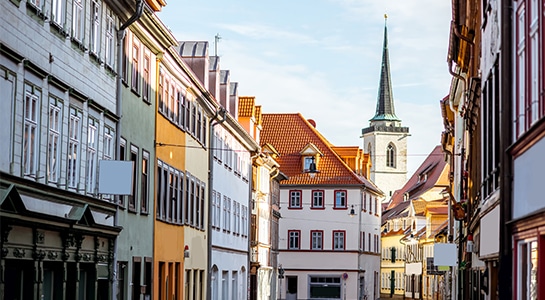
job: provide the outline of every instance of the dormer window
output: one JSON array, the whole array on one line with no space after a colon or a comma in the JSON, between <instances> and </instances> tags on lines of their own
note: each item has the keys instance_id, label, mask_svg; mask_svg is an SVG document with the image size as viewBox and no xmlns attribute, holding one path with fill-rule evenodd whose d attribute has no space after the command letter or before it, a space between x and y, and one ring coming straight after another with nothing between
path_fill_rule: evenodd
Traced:
<instances>
[{"instance_id":1,"label":"dormer window","mask_svg":"<svg viewBox=\"0 0 545 300\"><path fill-rule=\"evenodd\" d=\"M314 156L306 156L308 157L304 157L304 170L305 172L309 172L311 169L312 166L316 171L315 158Z\"/></svg>"},{"instance_id":2,"label":"dormer window","mask_svg":"<svg viewBox=\"0 0 545 300\"><path fill-rule=\"evenodd\" d=\"M302 169L300 170L304 173L308 173L312 177L313 177L320 172L318 167L319 163L319 158L322 154L314 144L310 143L304 147L304 149L300 152L301 158L301 165Z\"/></svg>"}]
</instances>

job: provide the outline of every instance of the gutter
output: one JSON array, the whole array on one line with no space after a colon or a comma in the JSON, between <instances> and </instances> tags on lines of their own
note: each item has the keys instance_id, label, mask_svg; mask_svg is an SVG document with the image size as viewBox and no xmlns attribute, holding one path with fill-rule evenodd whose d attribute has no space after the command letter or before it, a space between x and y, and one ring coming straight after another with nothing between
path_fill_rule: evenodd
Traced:
<instances>
[{"instance_id":1,"label":"gutter","mask_svg":"<svg viewBox=\"0 0 545 300\"><path fill-rule=\"evenodd\" d=\"M144 0L137 0L136 5L136 10L132 16L123 24L121 26L117 32L117 72L116 95L116 114L119 118L116 124L116 160L120 160L121 156L119 149L119 143L121 139L122 104L122 80L121 75L122 68L123 50L122 46L125 35L125 29L141 17L144 5ZM112 292L111 293L112 299L116 299L117 287L118 284L117 279L117 256L118 238L114 239L113 264ZM116 211L114 217L114 226L118 226L118 218L119 208L118 203L115 203L116 207ZM118 199L114 197L114 199Z\"/></svg>"}]
</instances>

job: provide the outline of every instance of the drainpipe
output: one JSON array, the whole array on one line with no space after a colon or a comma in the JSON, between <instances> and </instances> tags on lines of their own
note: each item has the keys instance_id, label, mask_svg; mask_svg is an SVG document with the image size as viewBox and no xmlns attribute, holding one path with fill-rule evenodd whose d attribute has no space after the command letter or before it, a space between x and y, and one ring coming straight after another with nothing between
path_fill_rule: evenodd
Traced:
<instances>
[{"instance_id":1,"label":"drainpipe","mask_svg":"<svg viewBox=\"0 0 545 300\"><path fill-rule=\"evenodd\" d=\"M143 10L144 0L137 0L136 9L135 13L123 24L121 26L117 32L117 72L116 95L116 114L119 118L116 124L116 160L120 160L121 156L119 148L119 143L121 139L121 130L122 108L122 79L121 75L122 68L123 50L122 46L125 35L125 29L141 17ZM112 299L117 299L116 295L118 282L117 281L117 249L118 237L114 241L113 266L112 291L111 290ZM116 212L114 216L114 226L118 226L118 203L116 203ZM118 200L115 196L114 199Z\"/></svg>"},{"instance_id":2,"label":"drainpipe","mask_svg":"<svg viewBox=\"0 0 545 300\"><path fill-rule=\"evenodd\" d=\"M208 232L207 247L207 277L208 283L206 289L206 299L211 300L211 280L212 254L212 229L211 222L212 214L211 209L213 189L213 173L214 159L213 161L214 153L214 134L213 130L216 125L223 123L226 119L226 115L227 111L222 107L218 110L217 110L212 118L209 122L209 163L208 186L208 211L207 215L208 219L207 228ZM221 120L214 121L219 118L220 113L222 116Z\"/></svg>"},{"instance_id":3,"label":"drainpipe","mask_svg":"<svg viewBox=\"0 0 545 300\"><path fill-rule=\"evenodd\" d=\"M513 11L512 1L505 1L500 1L501 39L501 51L499 59L500 73L500 173L500 202L499 206L500 212L499 228L500 232L498 283L513 282L512 247L512 234L511 236L512 225L508 223L512 217L512 200L513 160L509 153L506 149L510 146L512 139L512 125L511 121L512 111L512 88L513 80L512 53L513 49L512 45L513 39L512 25ZM499 284L499 299L512 299L513 295L512 285L508 284Z\"/></svg>"}]
</instances>

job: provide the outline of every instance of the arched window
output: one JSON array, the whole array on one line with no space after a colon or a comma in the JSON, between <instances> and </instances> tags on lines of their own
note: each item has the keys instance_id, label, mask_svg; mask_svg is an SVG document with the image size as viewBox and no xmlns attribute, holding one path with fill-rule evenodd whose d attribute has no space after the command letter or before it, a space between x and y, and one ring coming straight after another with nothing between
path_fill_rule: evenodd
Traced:
<instances>
[{"instance_id":1,"label":"arched window","mask_svg":"<svg viewBox=\"0 0 545 300\"><path fill-rule=\"evenodd\" d=\"M390 143L387 147L386 154L386 166L389 167L395 168L396 166L396 155L394 146L391 144Z\"/></svg>"}]
</instances>

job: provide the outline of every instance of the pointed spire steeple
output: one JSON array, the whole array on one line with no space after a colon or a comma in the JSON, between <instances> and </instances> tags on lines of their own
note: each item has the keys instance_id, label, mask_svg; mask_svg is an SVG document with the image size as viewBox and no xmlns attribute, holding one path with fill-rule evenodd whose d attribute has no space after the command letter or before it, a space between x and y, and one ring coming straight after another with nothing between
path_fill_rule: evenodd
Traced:
<instances>
[{"instance_id":1,"label":"pointed spire steeple","mask_svg":"<svg viewBox=\"0 0 545 300\"><path fill-rule=\"evenodd\" d=\"M401 121L395 114L393 94L392 89L390 76L389 57L388 47L387 30L387 15L385 14L384 42L383 47L383 51L381 71L378 94L376 110L375 116L370 120L371 122L376 121Z\"/></svg>"}]
</instances>

